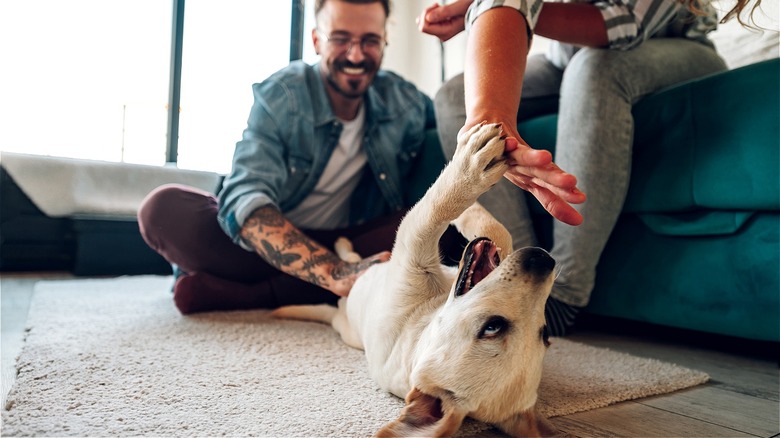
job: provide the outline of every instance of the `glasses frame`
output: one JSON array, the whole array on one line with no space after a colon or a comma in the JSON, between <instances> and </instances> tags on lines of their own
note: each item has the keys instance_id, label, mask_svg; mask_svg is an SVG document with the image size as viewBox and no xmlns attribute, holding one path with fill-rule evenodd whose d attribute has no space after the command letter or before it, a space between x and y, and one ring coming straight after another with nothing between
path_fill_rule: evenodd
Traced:
<instances>
[{"instance_id":1,"label":"glasses frame","mask_svg":"<svg viewBox=\"0 0 780 438\"><path fill-rule=\"evenodd\" d=\"M349 53L355 45L356 41L361 51L364 55L372 55L381 56L384 52L385 48L389 45L388 41L383 37L373 34L365 35L361 37L353 37L345 32L343 36L339 35L328 35L322 29L317 28L316 30L334 50L337 53ZM379 39L381 43L375 54L372 50L367 51L365 46L369 41L375 37ZM340 43L334 42L334 38L339 39L349 39L343 46Z\"/></svg>"}]
</instances>

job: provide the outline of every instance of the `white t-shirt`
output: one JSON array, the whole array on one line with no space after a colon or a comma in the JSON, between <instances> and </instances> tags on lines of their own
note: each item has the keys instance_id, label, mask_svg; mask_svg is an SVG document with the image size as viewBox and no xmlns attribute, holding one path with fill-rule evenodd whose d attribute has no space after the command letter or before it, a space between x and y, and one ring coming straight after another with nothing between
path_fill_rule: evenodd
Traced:
<instances>
[{"instance_id":1,"label":"white t-shirt","mask_svg":"<svg viewBox=\"0 0 780 438\"><path fill-rule=\"evenodd\" d=\"M367 159L365 152L362 147L362 142L365 126L365 108L361 105L357 115L352 121L339 120L344 125L338 143L334 150L314 190L295 208L284 215L299 228L326 230L344 227L348 225L350 209L350 199L362 176Z\"/></svg>"}]
</instances>

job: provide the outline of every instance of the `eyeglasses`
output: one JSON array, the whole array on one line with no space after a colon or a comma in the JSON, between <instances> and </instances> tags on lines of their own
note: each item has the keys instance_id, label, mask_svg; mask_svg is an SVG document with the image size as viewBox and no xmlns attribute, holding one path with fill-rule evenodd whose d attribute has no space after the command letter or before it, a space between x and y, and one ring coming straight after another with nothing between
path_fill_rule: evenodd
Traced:
<instances>
[{"instance_id":1,"label":"eyeglasses","mask_svg":"<svg viewBox=\"0 0 780 438\"><path fill-rule=\"evenodd\" d=\"M367 35L360 38L353 38L347 34L326 35L325 33L318 29L318 32L323 36L334 52L339 53L348 53L353 47L355 42L359 42L359 46L362 52L366 55L373 56L380 56L388 43L383 38L376 35Z\"/></svg>"}]
</instances>

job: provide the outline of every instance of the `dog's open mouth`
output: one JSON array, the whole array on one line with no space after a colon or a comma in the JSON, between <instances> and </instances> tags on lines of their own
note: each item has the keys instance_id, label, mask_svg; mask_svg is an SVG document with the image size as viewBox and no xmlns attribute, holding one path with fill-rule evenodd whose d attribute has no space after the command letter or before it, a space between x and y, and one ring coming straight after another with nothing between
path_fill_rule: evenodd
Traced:
<instances>
[{"instance_id":1,"label":"dog's open mouth","mask_svg":"<svg viewBox=\"0 0 780 438\"><path fill-rule=\"evenodd\" d=\"M455 291L455 296L459 296L467 293L499 265L500 261L497 247L490 239L483 237L472 240L467 246L461 260L461 265L456 284Z\"/></svg>"}]
</instances>

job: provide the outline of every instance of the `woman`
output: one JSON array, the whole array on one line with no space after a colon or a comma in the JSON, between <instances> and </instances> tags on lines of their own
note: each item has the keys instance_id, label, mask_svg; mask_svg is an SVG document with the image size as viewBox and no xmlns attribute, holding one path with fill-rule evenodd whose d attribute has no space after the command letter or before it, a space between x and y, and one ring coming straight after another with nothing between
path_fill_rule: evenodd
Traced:
<instances>
[{"instance_id":1,"label":"woman","mask_svg":"<svg viewBox=\"0 0 780 438\"><path fill-rule=\"evenodd\" d=\"M506 175L506 179L479 201L510 229L516 247L538 244L521 189L529 190L558 221L554 221L551 254L562 267L545 310L550 334L560 336L573 324L577 312L588 303L595 281L596 265L622 208L629 183L633 138L632 104L643 97L664 87L727 69L705 34L717 27L716 11L707 3L681 3L675 0L639 0L624 3L620 0L586 0L575 3L548 3L541 0L515 1L458 0L448 5L427 7L419 19L420 29L445 41L470 26L464 74L448 81L436 95L437 126L446 155L454 152L456 134L482 121L501 123L509 137L507 151L515 164ZM549 154L529 148L517 130L517 121L528 117L558 111L558 121L555 164L549 163ZM547 54L526 57L534 34L553 40ZM738 16L747 2L742 0L730 14Z\"/></svg>"}]
</instances>

